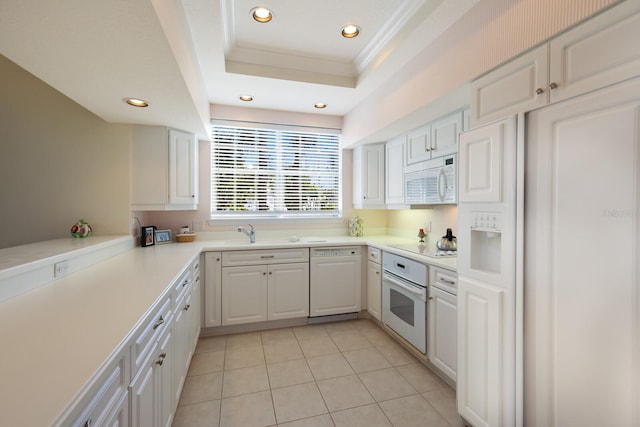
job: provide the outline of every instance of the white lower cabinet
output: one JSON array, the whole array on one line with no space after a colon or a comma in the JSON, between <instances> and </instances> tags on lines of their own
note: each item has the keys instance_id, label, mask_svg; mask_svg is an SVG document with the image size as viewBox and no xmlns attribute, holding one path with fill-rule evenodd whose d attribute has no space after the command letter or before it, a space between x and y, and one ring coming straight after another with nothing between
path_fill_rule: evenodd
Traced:
<instances>
[{"instance_id":1,"label":"white lower cabinet","mask_svg":"<svg viewBox=\"0 0 640 427\"><path fill-rule=\"evenodd\" d=\"M272 320L301 317L307 317L309 314L309 263L293 263L291 264L277 264L268 266L267 301L267 319Z\"/></svg>"},{"instance_id":2,"label":"white lower cabinet","mask_svg":"<svg viewBox=\"0 0 640 427\"><path fill-rule=\"evenodd\" d=\"M430 361L443 373L455 382L457 378L457 286L458 279L455 272L432 266L429 270L430 278L428 317L428 356Z\"/></svg>"},{"instance_id":3,"label":"white lower cabinet","mask_svg":"<svg viewBox=\"0 0 640 427\"><path fill-rule=\"evenodd\" d=\"M429 360L452 380L456 381L457 351L457 321L456 296L436 288L432 287L429 299L430 303L429 308Z\"/></svg>"},{"instance_id":4,"label":"white lower cabinet","mask_svg":"<svg viewBox=\"0 0 640 427\"><path fill-rule=\"evenodd\" d=\"M309 248L295 248L290 249L235 251L223 252L221 274L221 325L230 325L302 317L307 317L309 313ZM209 312L206 318L212 318ZM211 269L207 266L207 272Z\"/></svg>"},{"instance_id":5,"label":"white lower cabinet","mask_svg":"<svg viewBox=\"0 0 640 427\"><path fill-rule=\"evenodd\" d=\"M382 301L382 272L380 262L381 257L379 248L369 248L368 249L367 280L367 311L376 319L381 321Z\"/></svg>"},{"instance_id":6,"label":"white lower cabinet","mask_svg":"<svg viewBox=\"0 0 640 427\"><path fill-rule=\"evenodd\" d=\"M129 410L127 386L129 382L130 362L130 354L127 350L112 366L98 383L96 391L89 401L79 417L69 424L64 424L76 427L103 426L129 426L128 408Z\"/></svg>"},{"instance_id":7,"label":"white lower cabinet","mask_svg":"<svg viewBox=\"0 0 640 427\"><path fill-rule=\"evenodd\" d=\"M222 279L222 256L221 252L206 252L204 255L205 280L204 293L204 308L203 327L214 327L222 325L221 303L222 293L222 289L221 285Z\"/></svg>"},{"instance_id":8,"label":"white lower cabinet","mask_svg":"<svg viewBox=\"0 0 640 427\"><path fill-rule=\"evenodd\" d=\"M267 320L267 289L266 266L258 265L260 266L248 266L226 267L222 267L222 325L229 325L263 321Z\"/></svg>"},{"instance_id":9,"label":"white lower cabinet","mask_svg":"<svg viewBox=\"0 0 640 427\"><path fill-rule=\"evenodd\" d=\"M148 354L140 370L134 377L130 387L131 401L131 425L138 427L152 427L169 426L172 419L172 414L174 406L173 389L173 375L172 371L173 357L172 351L173 327L165 328L165 330L160 339L152 348Z\"/></svg>"}]
</instances>

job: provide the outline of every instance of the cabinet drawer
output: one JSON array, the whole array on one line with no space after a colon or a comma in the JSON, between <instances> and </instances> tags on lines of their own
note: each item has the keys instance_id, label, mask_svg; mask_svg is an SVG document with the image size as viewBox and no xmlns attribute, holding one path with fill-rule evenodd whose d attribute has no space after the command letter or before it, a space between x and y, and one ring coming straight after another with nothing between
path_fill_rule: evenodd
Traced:
<instances>
[{"instance_id":1,"label":"cabinet drawer","mask_svg":"<svg viewBox=\"0 0 640 427\"><path fill-rule=\"evenodd\" d=\"M201 260L201 256L200 256L194 260L191 266L191 269L192 275L194 278L198 276L200 273Z\"/></svg>"},{"instance_id":2,"label":"cabinet drawer","mask_svg":"<svg viewBox=\"0 0 640 427\"><path fill-rule=\"evenodd\" d=\"M434 281L440 289L445 289L453 294L457 294L457 275L451 271L443 270L437 268L433 268L434 274Z\"/></svg>"},{"instance_id":3,"label":"cabinet drawer","mask_svg":"<svg viewBox=\"0 0 640 427\"><path fill-rule=\"evenodd\" d=\"M104 425L117 409L117 406L121 405L123 397L126 397L128 382L129 384L129 356L126 352L107 372L98 383L95 389L93 396L80 417L70 425L74 427L97 426Z\"/></svg>"},{"instance_id":4,"label":"cabinet drawer","mask_svg":"<svg viewBox=\"0 0 640 427\"><path fill-rule=\"evenodd\" d=\"M288 248L287 249L257 250L228 251L222 253L222 267L248 265L259 265L277 263L306 262L309 260L309 248Z\"/></svg>"},{"instance_id":5,"label":"cabinet drawer","mask_svg":"<svg viewBox=\"0 0 640 427\"><path fill-rule=\"evenodd\" d=\"M368 260L375 262L375 263L380 264L381 262L381 252L379 248L372 247L368 247Z\"/></svg>"},{"instance_id":6,"label":"cabinet drawer","mask_svg":"<svg viewBox=\"0 0 640 427\"><path fill-rule=\"evenodd\" d=\"M185 292L189 289L192 282L192 271L191 266L187 271L183 273L180 277L174 284L172 293L172 297L175 305L175 303L181 299Z\"/></svg>"},{"instance_id":7,"label":"cabinet drawer","mask_svg":"<svg viewBox=\"0 0 640 427\"><path fill-rule=\"evenodd\" d=\"M171 300L168 296L160 305L160 306L152 315L148 316L144 324L135 338L131 346L132 372L132 377L134 377L139 369L142 365L148 352L153 346L164 330L169 326L172 319L172 307Z\"/></svg>"}]
</instances>

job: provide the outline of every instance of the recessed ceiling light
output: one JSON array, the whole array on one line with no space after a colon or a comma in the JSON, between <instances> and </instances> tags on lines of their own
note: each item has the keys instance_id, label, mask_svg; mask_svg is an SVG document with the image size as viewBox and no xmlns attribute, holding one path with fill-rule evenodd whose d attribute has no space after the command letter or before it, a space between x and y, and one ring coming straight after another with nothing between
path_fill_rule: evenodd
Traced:
<instances>
[{"instance_id":1,"label":"recessed ceiling light","mask_svg":"<svg viewBox=\"0 0 640 427\"><path fill-rule=\"evenodd\" d=\"M328 104L324 103L318 103L314 104L314 107L318 109L322 109L326 108Z\"/></svg>"},{"instance_id":2,"label":"recessed ceiling light","mask_svg":"<svg viewBox=\"0 0 640 427\"><path fill-rule=\"evenodd\" d=\"M256 7L251 10L251 15L254 20L260 23L265 23L271 21L273 17L273 13L268 8L262 7Z\"/></svg>"},{"instance_id":3,"label":"recessed ceiling light","mask_svg":"<svg viewBox=\"0 0 640 427\"><path fill-rule=\"evenodd\" d=\"M238 97L240 98L239 99L246 102L253 101L253 96L249 95L242 95Z\"/></svg>"},{"instance_id":4,"label":"recessed ceiling light","mask_svg":"<svg viewBox=\"0 0 640 427\"><path fill-rule=\"evenodd\" d=\"M353 38L359 35L360 29L358 26L354 25L348 25L343 28L341 33L343 37L348 38Z\"/></svg>"},{"instance_id":5,"label":"recessed ceiling light","mask_svg":"<svg viewBox=\"0 0 640 427\"><path fill-rule=\"evenodd\" d=\"M143 108L149 106L148 102L145 101L141 99L135 98L123 98L123 101L128 104L135 107L139 107Z\"/></svg>"}]
</instances>

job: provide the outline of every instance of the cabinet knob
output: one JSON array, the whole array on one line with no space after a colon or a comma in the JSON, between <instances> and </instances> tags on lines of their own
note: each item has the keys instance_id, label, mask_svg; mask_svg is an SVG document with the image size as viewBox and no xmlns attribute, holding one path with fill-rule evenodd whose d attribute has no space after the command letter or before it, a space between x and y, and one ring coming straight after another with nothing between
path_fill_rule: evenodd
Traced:
<instances>
[{"instance_id":1,"label":"cabinet knob","mask_svg":"<svg viewBox=\"0 0 640 427\"><path fill-rule=\"evenodd\" d=\"M190 196L193 198L195 198L195 195Z\"/></svg>"},{"instance_id":2,"label":"cabinet knob","mask_svg":"<svg viewBox=\"0 0 640 427\"><path fill-rule=\"evenodd\" d=\"M219 262L220 260L220 258L216 258L216 261Z\"/></svg>"},{"instance_id":3,"label":"cabinet knob","mask_svg":"<svg viewBox=\"0 0 640 427\"><path fill-rule=\"evenodd\" d=\"M164 362L163 358L158 360L154 363L160 366L162 366Z\"/></svg>"},{"instance_id":4,"label":"cabinet knob","mask_svg":"<svg viewBox=\"0 0 640 427\"><path fill-rule=\"evenodd\" d=\"M430 297L427 299L432 300L433 300L433 297Z\"/></svg>"},{"instance_id":5,"label":"cabinet knob","mask_svg":"<svg viewBox=\"0 0 640 427\"><path fill-rule=\"evenodd\" d=\"M540 88L537 88L536 90L536 94L539 95L544 93L544 89Z\"/></svg>"},{"instance_id":6,"label":"cabinet knob","mask_svg":"<svg viewBox=\"0 0 640 427\"><path fill-rule=\"evenodd\" d=\"M558 84L554 82L552 82L551 84L550 82L549 89L551 89L552 90L557 88L558 86Z\"/></svg>"}]
</instances>

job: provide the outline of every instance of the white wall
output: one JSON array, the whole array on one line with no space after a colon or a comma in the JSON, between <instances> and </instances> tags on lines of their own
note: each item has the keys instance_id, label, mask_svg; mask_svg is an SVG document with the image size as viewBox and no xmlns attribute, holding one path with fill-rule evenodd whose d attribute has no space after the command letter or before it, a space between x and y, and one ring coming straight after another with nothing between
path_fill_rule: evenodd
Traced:
<instances>
[{"instance_id":1,"label":"white wall","mask_svg":"<svg viewBox=\"0 0 640 427\"><path fill-rule=\"evenodd\" d=\"M0 198L2 205L0 213L0 248L69 236L71 226L81 218L87 220L97 235L129 234L129 126L107 123L0 55L0 176Z\"/></svg>"}]
</instances>

